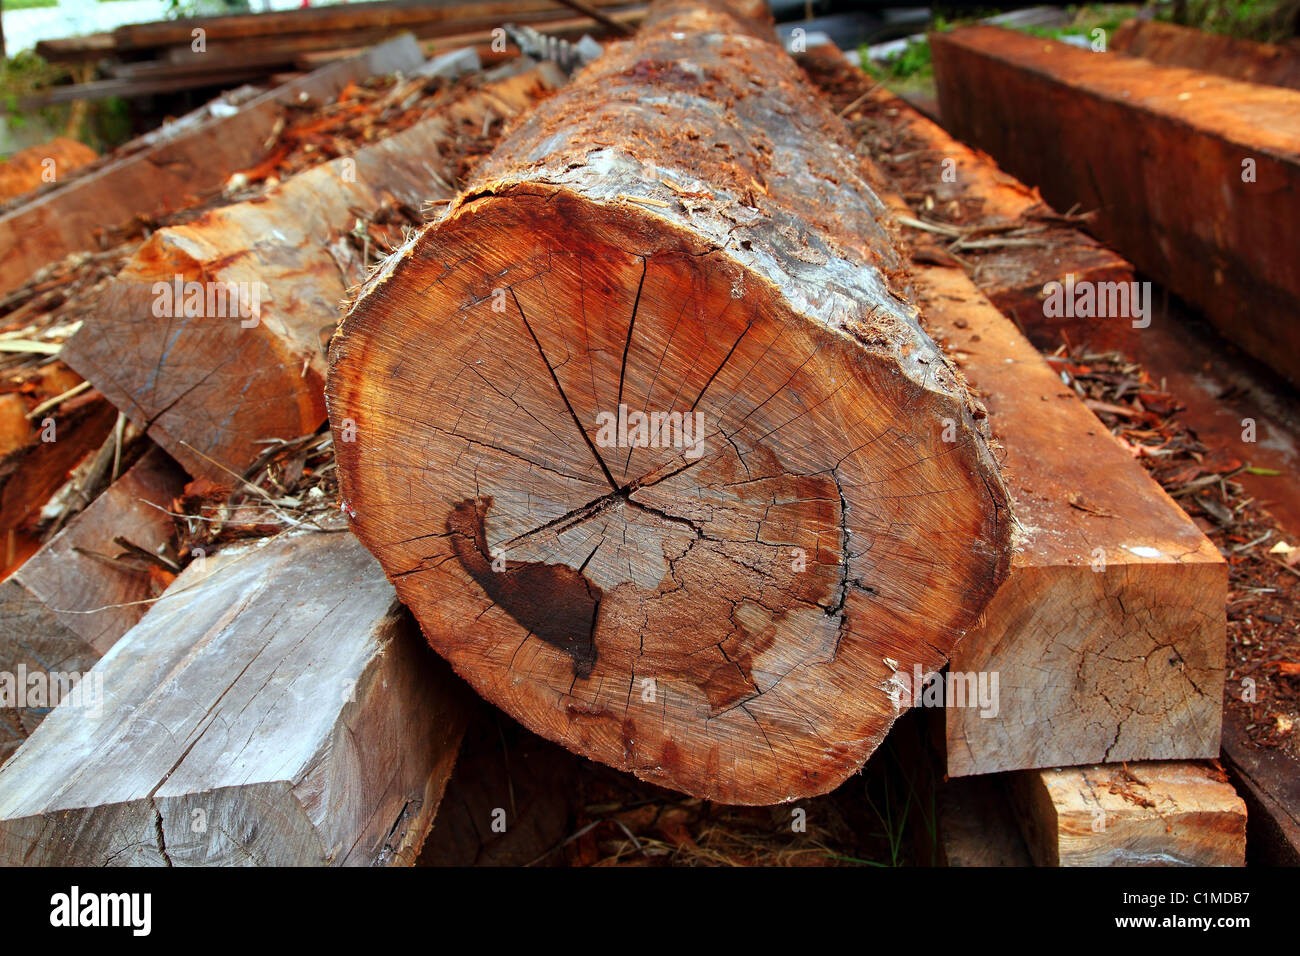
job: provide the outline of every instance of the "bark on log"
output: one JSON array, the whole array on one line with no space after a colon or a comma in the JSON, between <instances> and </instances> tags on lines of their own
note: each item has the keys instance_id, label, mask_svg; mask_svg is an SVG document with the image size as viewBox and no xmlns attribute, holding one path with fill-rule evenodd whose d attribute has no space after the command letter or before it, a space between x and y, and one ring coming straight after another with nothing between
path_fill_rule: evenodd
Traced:
<instances>
[{"instance_id":1,"label":"bark on log","mask_svg":"<svg viewBox=\"0 0 1300 956\"><path fill-rule=\"evenodd\" d=\"M329 400L347 512L438 650L486 697L542 736L646 779L728 803L770 803L828 791L863 763L898 714L894 670L940 667L956 639L972 625L1005 572L1010 537L1005 493L960 378L928 338L892 280L901 266L882 221L886 213L844 141L843 126L809 90L765 23L719 2L657 4L637 39L615 47L538 110L492 156L473 185L370 278L332 346Z\"/></svg>"}]
</instances>

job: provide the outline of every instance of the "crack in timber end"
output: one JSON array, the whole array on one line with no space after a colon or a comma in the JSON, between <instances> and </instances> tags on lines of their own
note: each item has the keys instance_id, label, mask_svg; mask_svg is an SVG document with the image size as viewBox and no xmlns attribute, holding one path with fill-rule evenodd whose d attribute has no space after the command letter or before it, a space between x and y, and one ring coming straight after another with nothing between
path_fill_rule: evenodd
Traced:
<instances>
[{"instance_id":1,"label":"crack in timber end","mask_svg":"<svg viewBox=\"0 0 1300 956\"><path fill-rule=\"evenodd\" d=\"M447 519L447 530L457 560L493 601L522 627L572 658L574 677L589 677L596 661L595 634L603 591L578 570L562 564L497 560L499 570L495 570L486 539L485 521L494 501L490 495L457 502Z\"/></svg>"}]
</instances>

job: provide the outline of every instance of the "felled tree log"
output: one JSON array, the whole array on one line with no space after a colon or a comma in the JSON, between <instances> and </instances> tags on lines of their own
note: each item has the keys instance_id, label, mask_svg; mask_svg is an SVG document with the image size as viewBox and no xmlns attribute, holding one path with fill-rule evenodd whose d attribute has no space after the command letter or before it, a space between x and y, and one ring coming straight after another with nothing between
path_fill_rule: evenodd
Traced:
<instances>
[{"instance_id":1,"label":"felled tree log","mask_svg":"<svg viewBox=\"0 0 1300 956\"><path fill-rule=\"evenodd\" d=\"M900 262L881 221L885 211L844 142L841 124L812 94L765 24L737 6L711 2L657 4L636 40L615 47L535 112L490 158L471 187L369 279L333 345L328 391L347 513L419 619L429 640L481 694L535 731L580 753L686 792L733 803L771 803L829 790L858 768L882 738L900 708L888 682L898 666L937 668L989 599L1006 569L1009 531L1006 494L976 421L982 414L892 281Z\"/></svg>"},{"instance_id":2,"label":"felled tree log","mask_svg":"<svg viewBox=\"0 0 1300 956\"><path fill-rule=\"evenodd\" d=\"M373 559L349 534L336 532L293 535L236 546L188 567L143 619L82 680L83 696L63 701L0 771L0 865L363 865L412 863L431 824L474 700L424 644Z\"/></svg>"}]
</instances>

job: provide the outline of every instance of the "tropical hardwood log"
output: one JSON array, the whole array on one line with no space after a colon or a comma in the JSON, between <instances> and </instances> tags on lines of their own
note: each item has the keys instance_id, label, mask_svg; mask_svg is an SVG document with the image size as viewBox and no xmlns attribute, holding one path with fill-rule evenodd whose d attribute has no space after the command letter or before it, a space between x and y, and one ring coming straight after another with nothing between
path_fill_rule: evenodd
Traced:
<instances>
[{"instance_id":1,"label":"tropical hardwood log","mask_svg":"<svg viewBox=\"0 0 1300 956\"><path fill-rule=\"evenodd\" d=\"M986 151L1027 184L1038 187L1055 208L1096 210L1088 231L1128 257L1137 268L1202 310L1222 336L1292 380L1300 382L1300 334L1293 319L1300 306L1300 239L1294 227L1300 206L1300 91L1248 83L1135 58L1097 54L1053 41L989 27L974 27L930 35L937 88L946 125L958 138Z\"/></svg>"},{"instance_id":2,"label":"tropical hardwood log","mask_svg":"<svg viewBox=\"0 0 1300 956\"><path fill-rule=\"evenodd\" d=\"M362 865L411 863L429 829L474 699L425 645L373 559L350 534L336 532L300 534L241 545L190 565L136 627L121 639L82 681L93 689L79 702L62 702L0 771L0 865Z\"/></svg>"},{"instance_id":3,"label":"tropical hardwood log","mask_svg":"<svg viewBox=\"0 0 1300 956\"><path fill-rule=\"evenodd\" d=\"M1063 331L1035 306L1019 307L1027 296L1009 292L1006 278L1027 272L1039 282L1072 273L1081 282L1125 281L1126 264L1085 238L1071 239L1065 230L1052 241L1051 258L1005 256L990 270L982 257L970 278L958 267L928 264L916 253L911 271L929 328L987 406L1021 535L1007 578L987 607L983 620L953 650L946 686L977 689L981 679L996 704L945 708L946 773L954 777L1007 770L1129 760L1208 758L1218 754L1225 672L1227 571L1223 558L1181 509L1118 444L1019 331L1017 324L1048 338ZM941 158L954 158L958 180L945 195L995 216L1026 202L1032 193L993 166L988 158L959 144L858 71L860 92L839 71L838 95L852 101L865 93L874 128L865 145L875 153L893 136L906 135L910 148L926 148L926 161L938 176ZM1121 335L1111 319L1078 328L1078 337L1115 342ZM928 248L930 234L909 228L904 234L913 250ZM902 214L912 212L899 195L887 191L884 198ZM915 693L916 677L904 689Z\"/></svg>"},{"instance_id":4,"label":"tropical hardwood log","mask_svg":"<svg viewBox=\"0 0 1300 956\"><path fill-rule=\"evenodd\" d=\"M370 278L332 345L329 396L339 455L345 510L419 619L430 642L483 695L536 732L587 756L684 791L731 803L772 803L827 791L863 764L900 710L889 681L897 669L937 668L995 590L1007 563L1010 532L1005 493L977 422L982 416L894 283L902 264L881 222L886 210L869 186L836 118L808 89L764 22L735 4L658 3L636 40L615 46L537 110L497 149L465 192Z\"/></svg>"},{"instance_id":5,"label":"tropical hardwood log","mask_svg":"<svg viewBox=\"0 0 1300 956\"><path fill-rule=\"evenodd\" d=\"M1300 90L1300 49L1257 42L1161 21L1132 19L1125 22L1111 36L1109 46L1111 51L1146 59L1165 66L1178 66L1212 73L1248 82L1285 87Z\"/></svg>"},{"instance_id":6,"label":"tropical hardwood log","mask_svg":"<svg viewBox=\"0 0 1300 956\"><path fill-rule=\"evenodd\" d=\"M413 69L424 60L413 37L403 36L373 48L349 60L331 64L291 84L276 88L243 105L232 115L214 117L169 139L140 141L141 150L129 150L0 215L0 293L22 286L38 268L67 255L97 248L97 233L123 225L138 215L152 216L186 205L190 199L219 191L231 174L261 161L277 122L284 118L286 105L305 96L318 100L329 99L351 81L379 73Z\"/></svg>"},{"instance_id":7,"label":"tropical hardwood log","mask_svg":"<svg viewBox=\"0 0 1300 956\"><path fill-rule=\"evenodd\" d=\"M444 153L463 115L478 123L487 109L506 117L530 104L539 90L552 88L564 79L551 64L490 83L415 126L348 156L305 170L254 200L218 208L190 223L156 231L108 288L100 311L65 346L61 356L194 474L227 484L262 453L265 439L290 439L316 430L326 419L324 396L325 348L349 289L364 278L364 264L344 236L361 216L389 207L419 210L426 199L450 198L455 173Z\"/></svg>"},{"instance_id":8,"label":"tropical hardwood log","mask_svg":"<svg viewBox=\"0 0 1300 956\"><path fill-rule=\"evenodd\" d=\"M123 542L158 556L171 542L175 524L166 511L184 486L185 474L156 448L145 455L0 585L0 673L14 675L15 687L25 684L18 674L36 674L83 674L146 613L163 561L154 570L124 554ZM41 721L54 702L47 697L18 707L13 700L0 700L0 762L4 761Z\"/></svg>"},{"instance_id":9,"label":"tropical hardwood log","mask_svg":"<svg viewBox=\"0 0 1300 956\"><path fill-rule=\"evenodd\" d=\"M1030 855L1039 866L1244 866L1246 846L1246 806L1219 767L1204 762L1154 762L1027 771L1009 776L1008 784Z\"/></svg>"}]
</instances>

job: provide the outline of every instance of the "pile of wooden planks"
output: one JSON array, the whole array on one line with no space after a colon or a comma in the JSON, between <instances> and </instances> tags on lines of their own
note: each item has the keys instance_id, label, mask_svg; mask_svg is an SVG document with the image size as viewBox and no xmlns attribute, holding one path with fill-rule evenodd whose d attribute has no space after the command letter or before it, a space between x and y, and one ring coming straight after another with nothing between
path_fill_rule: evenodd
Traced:
<instances>
[{"instance_id":1,"label":"pile of wooden planks","mask_svg":"<svg viewBox=\"0 0 1300 956\"><path fill-rule=\"evenodd\" d=\"M578 14L571 6L548 0L390 0L374 2L130 24L106 33L41 41L36 52L51 63L99 63L104 78L53 88L28 97L20 104L26 109L75 100L164 94L199 88L231 87L315 68L406 32L420 41L426 55L472 46L493 63L519 55L519 49L504 35L503 24L522 25L561 39L575 41L585 34L597 36L629 30L643 19L646 5L617 0L590 0L581 6L598 11L595 16Z\"/></svg>"},{"instance_id":2,"label":"pile of wooden planks","mask_svg":"<svg viewBox=\"0 0 1300 956\"><path fill-rule=\"evenodd\" d=\"M182 285L165 312L197 330L184 337L156 322L156 295L141 306L145 321L122 355L196 347L186 361L154 363L151 380L166 394L192 392L195 369L213 353L203 342L221 322L252 338L265 320L271 350L287 339L286 317L303 323L302 357L320 356L346 292L440 193L449 196L465 162L489 148L502 123L564 80L551 64L521 62L451 84L433 75L377 77L374 95L364 72L344 77L326 102L316 103L295 89L275 94L288 111L249 169L237 170L235 190L219 190L148 238L127 237L110 260L77 253L9 296L10 327L45 349L28 350L6 371L19 416L47 413L52 442L27 433L8 455L12 492L43 515L79 453L94 464L95 481L68 479L76 498L58 511L58 526L32 525L35 550L5 582L0 668L6 677L0 754L7 757L36 730L29 753L40 768L50 746L69 761L61 771L7 769L0 790L83 773L91 790L101 778L93 761L113 752L138 758L141 776L85 808L85 817L53 840L33 808L57 795L24 790L0 827L5 862L411 863L428 829L468 711L469 701L415 633L368 554L325 517L337 508L318 483L333 465L319 462L322 379L303 376L297 355L287 380L318 413L279 429L240 418L227 426L256 437L230 455L207 443L218 409L278 368L250 360L241 340L224 347L235 357L222 391L190 396L208 403L196 426L181 428L147 408L148 390L122 391L123 369L103 361L82 384L61 359L103 354L103 323L132 321L121 293L150 261ZM245 237L223 275L202 266L225 293L251 274L268 295L247 326L238 293L223 301L233 312L186 309L185 284L205 274L170 271L241 228ZM224 754L210 715L226 726L225 706L285 738L254 735L225 771L203 759L195 765L198 805L162 787L181 752L191 753L201 736ZM302 237L293 282L266 284L263 271L237 265L241 254L264 254L288 272L289 231ZM158 699L159 663L172 652L192 669L164 686L181 694L171 705ZM129 160L100 171L97 189L122 190L139 168ZM396 52L410 69L423 63L407 40L359 58L358 68ZM140 740L154 735L166 725L181 751L144 753ZM103 420L92 441L79 440L79 400ZM63 455L44 467L50 488L33 481L32 459L47 448ZM303 597L276 609L247 590L251 581L271 587L266 595ZM186 134L190 150L231 128L219 123ZM254 658L272 669L244 686L235 679ZM114 261L124 272L110 284L98 279L96 261ZM316 531L293 545L263 536L298 528ZM269 801L284 808L270 830L255 823ZM230 485L254 489L261 509L234 501ZM139 648L124 665L105 658L121 642ZM223 154L213 151L208 177L230 176ZM262 537L250 547L213 551L236 536ZM250 467L275 490L275 495L240 477ZM313 78L313 89L341 78L334 66ZM126 696L94 697L108 668L107 682ZM69 749L52 741L65 732L90 746ZM152 439L184 458L193 482ZM212 816L213 829L188 829L193 815ZM318 276L320 295L304 296L305 274ZM198 706L199 681L210 681L209 701ZM37 730L51 708L65 720ZM70 393L35 405L51 387ZM304 451L288 465L278 450ZM302 757L297 766L280 758L291 749ZM78 345L79 327L90 334L90 346ZM358 601L358 587L368 588L374 601ZM293 484L310 492L290 503ZM412 737L393 727L427 727ZM214 615L203 623L204 594ZM288 695L266 694L266 680ZM317 201L333 193L337 210ZM232 602L250 611L230 617ZM214 788L230 798L208 801Z\"/></svg>"},{"instance_id":3,"label":"pile of wooden planks","mask_svg":"<svg viewBox=\"0 0 1300 956\"><path fill-rule=\"evenodd\" d=\"M132 201L157 227L119 247L111 280L90 282L76 322L57 322L76 264L31 281L33 262L14 262L16 328L64 365L57 424L88 402L82 503L44 537L2 586L17 629L0 633L0 670L45 676L45 697L6 701L0 769L0 863L407 864L418 857L446 860L482 855L487 841L453 836L462 808L433 825L465 729L479 696L565 749L656 784L725 804L779 804L825 794L861 768L904 711L933 708L942 748L944 853L951 864L1242 864L1247 807L1220 768L1228 572L1222 554L1070 388L1070 365L1044 359L1025 332L1093 333L1117 349L1141 330L1142 310L1101 323L1044 308L1051 287L1130 287L1135 267L1104 245L1100 221L1057 209L821 46L794 63L778 45L763 4L746 0L659 0L637 33L570 80L552 64L516 60L453 82L411 78L422 60L409 39L333 65L158 148L201 150L216 129L247 130L249 150L236 163L214 153L180 215L161 216L149 191ZM119 190L143 169L127 156L81 181ZM989 810L1019 832L995 849L970 817ZM46 250L46 260L93 246L85 228ZM11 483L39 513L60 488ZM28 218L59 189L10 211ZM33 385L15 407L29 416Z\"/></svg>"}]
</instances>

